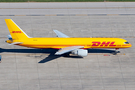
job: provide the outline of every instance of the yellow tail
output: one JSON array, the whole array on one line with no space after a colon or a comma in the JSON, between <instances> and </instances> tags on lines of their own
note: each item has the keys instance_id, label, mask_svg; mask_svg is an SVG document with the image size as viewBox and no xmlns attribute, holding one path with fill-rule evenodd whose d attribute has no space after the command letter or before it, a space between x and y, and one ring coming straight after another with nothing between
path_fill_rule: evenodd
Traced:
<instances>
[{"instance_id":1,"label":"yellow tail","mask_svg":"<svg viewBox=\"0 0 135 90\"><path fill-rule=\"evenodd\" d=\"M5 19L5 21L9 30L10 33L12 37L12 39L18 40L16 39L26 39L30 37L16 24L12 19Z\"/></svg>"}]
</instances>

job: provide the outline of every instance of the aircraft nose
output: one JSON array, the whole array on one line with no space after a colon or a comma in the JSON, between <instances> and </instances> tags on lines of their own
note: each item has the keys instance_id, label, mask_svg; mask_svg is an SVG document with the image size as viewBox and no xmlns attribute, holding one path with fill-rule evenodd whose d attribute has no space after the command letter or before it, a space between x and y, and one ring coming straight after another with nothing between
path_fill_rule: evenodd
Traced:
<instances>
[{"instance_id":1,"label":"aircraft nose","mask_svg":"<svg viewBox=\"0 0 135 90\"><path fill-rule=\"evenodd\" d=\"M132 47L131 43L130 45L129 43L129 47Z\"/></svg>"}]
</instances>

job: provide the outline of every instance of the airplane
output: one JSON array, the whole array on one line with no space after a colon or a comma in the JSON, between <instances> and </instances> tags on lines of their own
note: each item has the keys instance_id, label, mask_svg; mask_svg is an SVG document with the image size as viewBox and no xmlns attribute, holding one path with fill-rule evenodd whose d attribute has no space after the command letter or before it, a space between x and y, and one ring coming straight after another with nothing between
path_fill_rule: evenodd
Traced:
<instances>
[{"instance_id":1,"label":"airplane","mask_svg":"<svg viewBox=\"0 0 135 90\"><path fill-rule=\"evenodd\" d=\"M5 41L11 45L17 45L27 47L34 48L45 49L50 48L54 49L58 49L58 51L56 51L55 55L72 54L77 55L81 57L84 57L88 55L88 50L86 49L99 49L101 48L106 49L104 48L111 49L115 49L117 54L117 50L123 48L128 48L132 46L131 44L124 39L120 38L105 38L95 37L97 38L91 37L70 37L64 34L57 30L54 30L55 34L56 32L57 37L29 37L15 22L11 19L5 19L5 21L9 30L10 34L11 35L8 35L9 40Z\"/></svg>"}]
</instances>

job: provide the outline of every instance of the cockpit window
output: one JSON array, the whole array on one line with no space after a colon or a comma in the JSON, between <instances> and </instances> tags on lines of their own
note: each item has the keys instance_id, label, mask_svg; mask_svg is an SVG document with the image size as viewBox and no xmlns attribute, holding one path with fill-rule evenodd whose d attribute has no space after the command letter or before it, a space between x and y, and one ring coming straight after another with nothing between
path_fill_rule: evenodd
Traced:
<instances>
[{"instance_id":1,"label":"cockpit window","mask_svg":"<svg viewBox=\"0 0 135 90\"><path fill-rule=\"evenodd\" d=\"M129 42L124 42L125 44L129 44Z\"/></svg>"}]
</instances>

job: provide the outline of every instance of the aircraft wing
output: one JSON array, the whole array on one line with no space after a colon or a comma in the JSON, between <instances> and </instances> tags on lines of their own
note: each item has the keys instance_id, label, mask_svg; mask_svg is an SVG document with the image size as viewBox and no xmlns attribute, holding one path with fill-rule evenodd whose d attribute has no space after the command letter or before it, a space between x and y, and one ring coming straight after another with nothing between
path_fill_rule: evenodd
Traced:
<instances>
[{"instance_id":1,"label":"aircraft wing","mask_svg":"<svg viewBox=\"0 0 135 90\"><path fill-rule=\"evenodd\" d=\"M59 50L54 54L57 55L62 55L62 54L70 52L77 49L83 48L85 46L73 46L69 47L63 48Z\"/></svg>"},{"instance_id":2,"label":"aircraft wing","mask_svg":"<svg viewBox=\"0 0 135 90\"><path fill-rule=\"evenodd\" d=\"M66 38L70 37L66 35L57 30L52 30L56 33L57 37L62 37Z\"/></svg>"}]
</instances>

